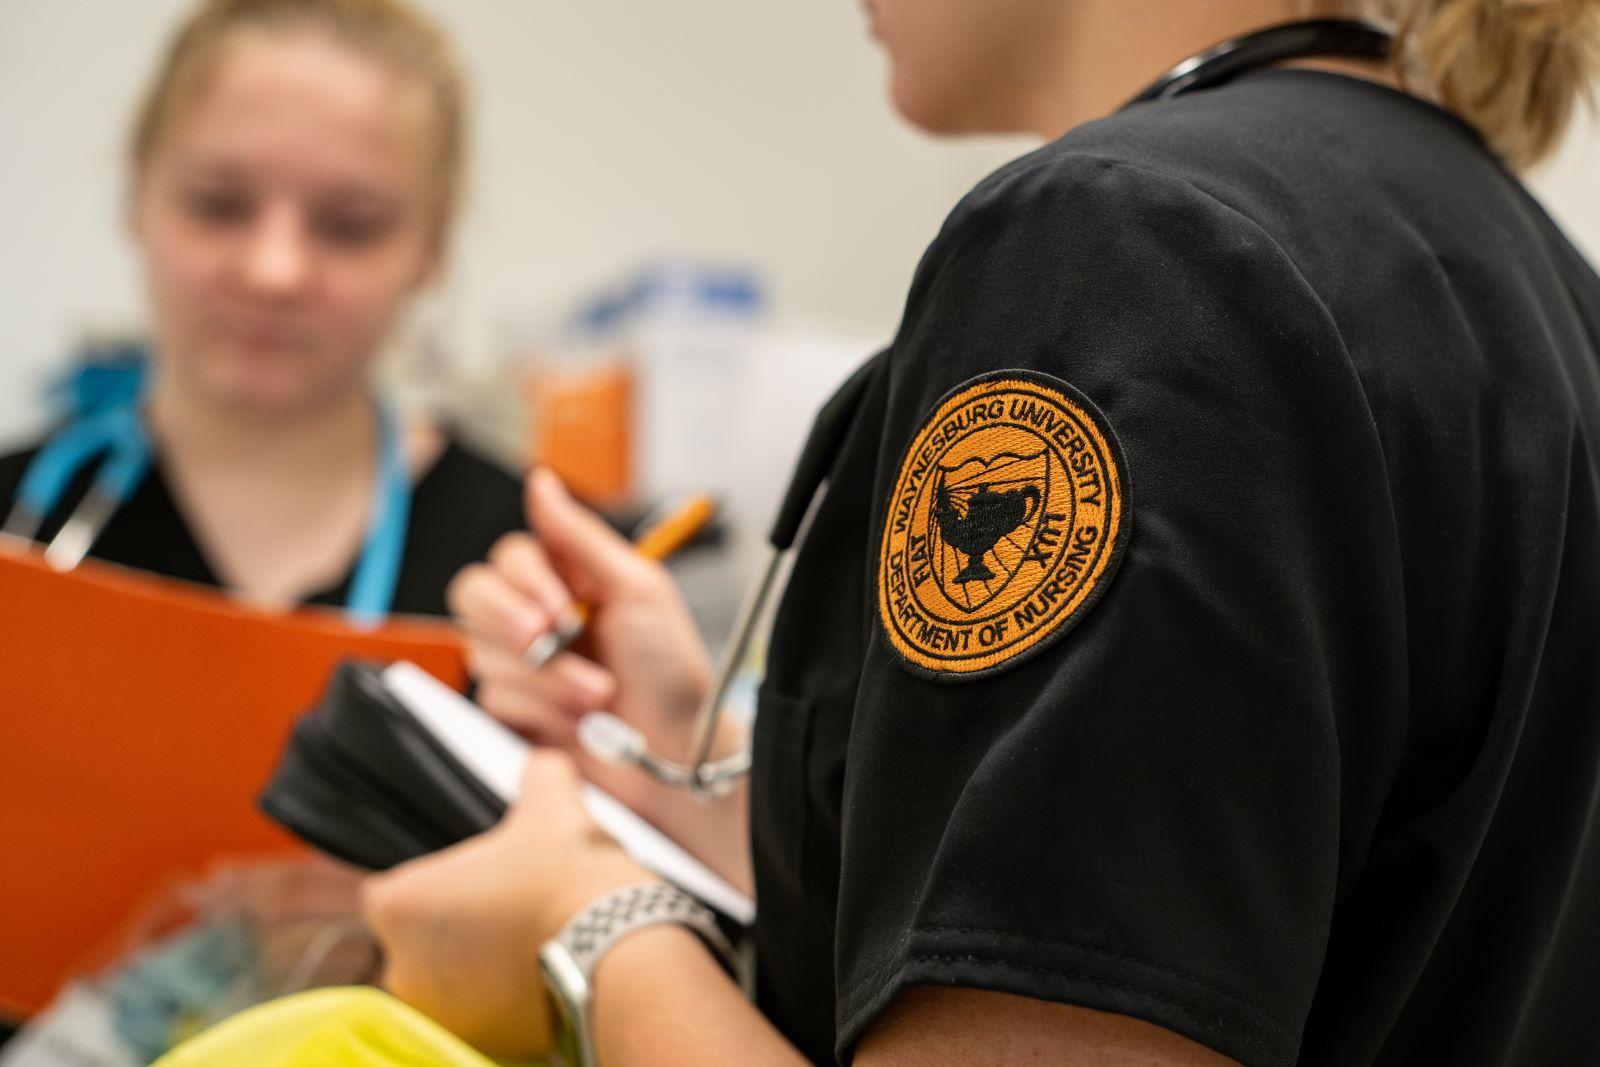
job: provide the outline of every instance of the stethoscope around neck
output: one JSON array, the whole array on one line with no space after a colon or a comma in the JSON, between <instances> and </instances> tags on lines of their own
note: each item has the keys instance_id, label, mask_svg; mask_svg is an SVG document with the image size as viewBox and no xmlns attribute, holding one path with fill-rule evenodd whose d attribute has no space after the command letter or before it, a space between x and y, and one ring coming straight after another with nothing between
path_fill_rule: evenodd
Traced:
<instances>
[{"instance_id":1,"label":"stethoscope around neck","mask_svg":"<svg viewBox=\"0 0 1600 1067\"><path fill-rule=\"evenodd\" d=\"M50 438L29 464L1 533L29 542L36 539L77 475L97 458L104 457L89 488L45 548L44 558L52 568L64 572L77 568L116 513L132 496L152 468L153 449L141 415L143 384L142 378L129 396L78 417ZM380 625L391 609L403 557L411 500L411 482L398 420L387 404L374 400L379 447L372 511L344 610L351 623L364 629Z\"/></svg>"},{"instance_id":2,"label":"stethoscope around neck","mask_svg":"<svg viewBox=\"0 0 1600 1067\"><path fill-rule=\"evenodd\" d=\"M607 713L591 713L580 722L579 739L589 753L609 763L633 764L657 780L707 799L725 796L750 769L752 758L748 744L739 753L713 761L711 756L725 699L739 670L786 557L794 545L804 519L827 478L878 365L885 357L880 354L852 375L821 410L803 448L769 536L767 556L758 577L742 605L709 692L697 710L687 764L669 759L651 750L638 730ZM1316 57L1383 59L1389 56L1393 42L1390 33L1362 21L1327 19L1296 22L1271 28L1220 44L1177 65L1128 103L1128 107L1172 99L1186 92L1213 88L1245 72L1294 59Z\"/></svg>"}]
</instances>

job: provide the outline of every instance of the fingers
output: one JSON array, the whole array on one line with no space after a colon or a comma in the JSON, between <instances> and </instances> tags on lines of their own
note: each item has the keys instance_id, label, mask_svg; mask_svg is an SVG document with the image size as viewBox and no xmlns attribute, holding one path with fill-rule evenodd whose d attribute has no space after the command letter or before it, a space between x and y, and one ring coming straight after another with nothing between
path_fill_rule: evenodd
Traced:
<instances>
[{"instance_id":1,"label":"fingers","mask_svg":"<svg viewBox=\"0 0 1600 1067\"><path fill-rule=\"evenodd\" d=\"M489 562L467 566L453 579L446 591L447 605L460 626L472 636L519 652L553 627L555 619L571 603L571 597L537 544L527 534L512 534L502 538L491 551Z\"/></svg>"},{"instance_id":2,"label":"fingers","mask_svg":"<svg viewBox=\"0 0 1600 1067\"><path fill-rule=\"evenodd\" d=\"M580 800L580 790L583 780L572 757L565 753L548 749L536 749L530 754L522 776L520 797L512 815L517 818L534 817L575 836L589 846L615 850L621 847L590 816Z\"/></svg>"},{"instance_id":3,"label":"fingers","mask_svg":"<svg viewBox=\"0 0 1600 1067\"><path fill-rule=\"evenodd\" d=\"M530 754L523 772L522 797L527 798L549 795L556 796L576 790L581 782L575 764L570 757L556 752L536 750Z\"/></svg>"},{"instance_id":4,"label":"fingers","mask_svg":"<svg viewBox=\"0 0 1600 1067\"><path fill-rule=\"evenodd\" d=\"M554 569L544 550L529 533L512 533L500 538L489 552L488 563L513 587L531 598L553 616L559 616L572 602L571 594Z\"/></svg>"},{"instance_id":5,"label":"fingers","mask_svg":"<svg viewBox=\"0 0 1600 1067\"><path fill-rule=\"evenodd\" d=\"M564 653L539 670L532 669L515 654L475 642L469 646L468 658L469 668L478 680L477 703L491 715L540 743L569 747L576 743L576 722L587 712L610 706L617 684L610 673L573 653Z\"/></svg>"},{"instance_id":6,"label":"fingers","mask_svg":"<svg viewBox=\"0 0 1600 1067\"><path fill-rule=\"evenodd\" d=\"M630 542L608 525L603 519L573 498L552 471L541 467L531 474L526 485L530 525L545 545L560 572L580 595L597 600L609 599L626 590L655 580L655 567L636 553Z\"/></svg>"},{"instance_id":7,"label":"fingers","mask_svg":"<svg viewBox=\"0 0 1600 1067\"><path fill-rule=\"evenodd\" d=\"M425 972L413 965L412 928L426 917L417 906L418 895L412 888L412 871L403 866L394 870L368 876L361 885L360 900L362 913L374 937L383 949L379 985L398 998L414 1005L428 1005L428 984L422 980Z\"/></svg>"},{"instance_id":8,"label":"fingers","mask_svg":"<svg viewBox=\"0 0 1600 1067\"><path fill-rule=\"evenodd\" d=\"M521 658L529 645L552 628L559 613L571 603L571 596L538 543L528 534L511 534L496 543L487 563L466 568L451 584L446 599L459 624L468 634L468 667L478 682L477 702L491 714L541 743L569 746L575 743L575 719L586 712L610 706L617 685L609 672L574 654L563 653L537 670Z\"/></svg>"},{"instance_id":9,"label":"fingers","mask_svg":"<svg viewBox=\"0 0 1600 1067\"><path fill-rule=\"evenodd\" d=\"M561 653L542 668L533 669L517 653L475 641L468 649L468 666L482 687L490 685L506 688L569 713L580 715L607 707L615 695L616 684L611 673L575 653Z\"/></svg>"}]
</instances>

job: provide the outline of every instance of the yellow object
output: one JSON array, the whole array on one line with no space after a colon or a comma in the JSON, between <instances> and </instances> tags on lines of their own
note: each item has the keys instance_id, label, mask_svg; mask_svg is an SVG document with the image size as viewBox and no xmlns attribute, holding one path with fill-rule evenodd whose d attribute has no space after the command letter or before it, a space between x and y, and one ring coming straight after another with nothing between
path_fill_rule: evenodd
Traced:
<instances>
[{"instance_id":1,"label":"yellow object","mask_svg":"<svg viewBox=\"0 0 1600 1067\"><path fill-rule=\"evenodd\" d=\"M189 1040L156 1062L155 1067L492 1067L496 1064L414 1009L377 989L366 987L324 989L293 995L251 1008Z\"/></svg>"},{"instance_id":2,"label":"yellow object","mask_svg":"<svg viewBox=\"0 0 1600 1067\"><path fill-rule=\"evenodd\" d=\"M710 495L698 492L676 506L669 514L642 534L635 545L635 550L647 559L661 561L674 554L686 545L701 531L714 515L715 505Z\"/></svg>"}]
</instances>

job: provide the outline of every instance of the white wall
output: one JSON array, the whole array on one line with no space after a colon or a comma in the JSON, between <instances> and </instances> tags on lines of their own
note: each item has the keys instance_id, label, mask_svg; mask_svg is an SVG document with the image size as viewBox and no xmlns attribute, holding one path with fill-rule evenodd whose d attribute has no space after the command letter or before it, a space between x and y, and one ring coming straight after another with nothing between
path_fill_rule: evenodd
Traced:
<instances>
[{"instance_id":1,"label":"white wall","mask_svg":"<svg viewBox=\"0 0 1600 1067\"><path fill-rule=\"evenodd\" d=\"M471 360L492 354L500 323L531 317L648 256L681 253L747 260L763 267L773 284L780 324L870 338L890 335L917 257L956 198L981 175L1022 148L1020 142L941 144L913 134L894 119L882 95L882 61L866 38L855 0L425 0L455 33L474 74L479 102L475 194L450 281L435 303L452 347ZM124 123L160 44L188 0L0 0L0 416L0 440L36 426L35 389L49 361L86 327L118 327L139 322L138 280L119 229L120 149ZM1599 163L1589 128L1538 184L1583 245L1600 255L1600 206L1591 194Z\"/></svg>"},{"instance_id":2,"label":"white wall","mask_svg":"<svg viewBox=\"0 0 1600 1067\"><path fill-rule=\"evenodd\" d=\"M779 321L873 336L890 334L917 256L960 191L1016 150L1014 145L938 145L896 123L881 92L881 61L867 42L853 0L581 0L425 0L454 32L471 68L478 102L474 191L450 280L435 304L455 347L474 359L493 349L502 322L528 319L649 256L679 253L753 261L771 279ZM43 368L85 326L118 326L139 320L138 276L119 229L120 146L127 115L164 39L187 0L0 0L0 135L7 147L0 173L0 439L37 420L32 397Z\"/></svg>"}]
</instances>

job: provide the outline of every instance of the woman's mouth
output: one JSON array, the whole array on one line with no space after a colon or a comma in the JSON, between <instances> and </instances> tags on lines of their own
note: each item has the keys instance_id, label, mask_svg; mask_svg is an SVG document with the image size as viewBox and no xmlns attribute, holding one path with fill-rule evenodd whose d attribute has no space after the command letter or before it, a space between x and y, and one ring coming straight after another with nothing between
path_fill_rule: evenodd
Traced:
<instances>
[{"instance_id":1,"label":"woman's mouth","mask_svg":"<svg viewBox=\"0 0 1600 1067\"><path fill-rule=\"evenodd\" d=\"M263 353L286 353L304 348L305 338L303 332L281 323L244 323L235 325L226 332L231 341L240 348L250 352Z\"/></svg>"}]
</instances>

